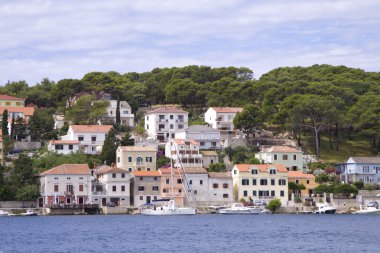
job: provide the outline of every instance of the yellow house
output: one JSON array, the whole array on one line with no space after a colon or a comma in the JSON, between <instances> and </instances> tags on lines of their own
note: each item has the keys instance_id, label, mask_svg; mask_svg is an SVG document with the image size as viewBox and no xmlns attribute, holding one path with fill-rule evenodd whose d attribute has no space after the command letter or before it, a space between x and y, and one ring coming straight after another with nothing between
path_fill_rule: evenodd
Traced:
<instances>
[{"instance_id":1,"label":"yellow house","mask_svg":"<svg viewBox=\"0 0 380 253\"><path fill-rule=\"evenodd\" d=\"M0 106L7 107L23 107L25 106L25 102L24 99L11 96L5 95L0 95Z\"/></svg>"},{"instance_id":2,"label":"yellow house","mask_svg":"<svg viewBox=\"0 0 380 253\"><path fill-rule=\"evenodd\" d=\"M156 150L154 147L146 146L119 146L116 153L117 160L116 163L117 167L130 172L135 171L157 171L156 164Z\"/></svg>"},{"instance_id":3,"label":"yellow house","mask_svg":"<svg viewBox=\"0 0 380 253\"><path fill-rule=\"evenodd\" d=\"M318 185L315 181L315 176L312 174L307 174L300 171L289 171L288 174L289 178L289 182L292 182L297 184L301 184L305 186L305 190L301 190L301 196L309 196L313 194L314 194L314 190Z\"/></svg>"},{"instance_id":4,"label":"yellow house","mask_svg":"<svg viewBox=\"0 0 380 253\"><path fill-rule=\"evenodd\" d=\"M232 174L234 189L234 194L239 200L243 198L247 201L251 198L253 201L258 200L262 200L268 202L274 198L280 199L283 205L288 201L288 171L284 165L276 164L236 164L232 170Z\"/></svg>"}]
</instances>

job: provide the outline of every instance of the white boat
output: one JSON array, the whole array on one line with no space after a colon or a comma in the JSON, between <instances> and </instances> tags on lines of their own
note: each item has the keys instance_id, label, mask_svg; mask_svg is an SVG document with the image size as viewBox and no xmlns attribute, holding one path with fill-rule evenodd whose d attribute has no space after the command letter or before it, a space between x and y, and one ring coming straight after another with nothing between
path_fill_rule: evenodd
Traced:
<instances>
[{"instance_id":1,"label":"white boat","mask_svg":"<svg viewBox=\"0 0 380 253\"><path fill-rule=\"evenodd\" d=\"M313 213L320 214L333 214L335 213L337 209L333 206L331 204L325 203L326 204L319 205L317 210Z\"/></svg>"},{"instance_id":2,"label":"white boat","mask_svg":"<svg viewBox=\"0 0 380 253\"><path fill-rule=\"evenodd\" d=\"M8 216L9 214L10 213L3 210L0 210L0 217L4 216Z\"/></svg>"},{"instance_id":3,"label":"white boat","mask_svg":"<svg viewBox=\"0 0 380 253\"><path fill-rule=\"evenodd\" d=\"M28 209L26 213L23 213L20 215L25 216L37 216L37 213L31 209Z\"/></svg>"},{"instance_id":4,"label":"white boat","mask_svg":"<svg viewBox=\"0 0 380 253\"><path fill-rule=\"evenodd\" d=\"M240 203L234 203L228 208L220 209L219 212L221 214L260 214L262 210L262 209L255 207L246 207L244 206Z\"/></svg>"},{"instance_id":5,"label":"white boat","mask_svg":"<svg viewBox=\"0 0 380 253\"><path fill-rule=\"evenodd\" d=\"M360 205L360 210L357 211L352 214L376 214L376 213L380 214L380 209L376 209L378 208L372 206Z\"/></svg>"}]
</instances>

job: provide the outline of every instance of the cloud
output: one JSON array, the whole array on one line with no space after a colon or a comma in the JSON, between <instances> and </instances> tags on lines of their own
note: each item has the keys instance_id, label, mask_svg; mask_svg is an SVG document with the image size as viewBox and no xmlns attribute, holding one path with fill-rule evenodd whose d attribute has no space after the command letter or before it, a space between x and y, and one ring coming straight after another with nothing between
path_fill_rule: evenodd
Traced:
<instances>
[{"instance_id":1,"label":"cloud","mask_svg":"<svg viewBox=\"0 0 380 253\"><path fill-rule=\"evenodd\" d=\"M181 66L192 64L219 66L248 66L256 72L256 77L275 67L291 65L309 65L317 63L343 64L373 71L379 71L378 63L380 59L378 40L380 36L376 32L380 25L377 12L380 8L380 2L375 0L335 0L286 0L251 1L247 0L204 0L182 1L175 0L103 1L97 0L69 1L26 0L22 1L10 1L0 6L0 55L0 84L10 80L24 80L33 85L44 77L56 80L64 78L80 78L89 71L108 71L113 70L121 72L148 71L155 67Z\"/></svg>"}]
</instances>

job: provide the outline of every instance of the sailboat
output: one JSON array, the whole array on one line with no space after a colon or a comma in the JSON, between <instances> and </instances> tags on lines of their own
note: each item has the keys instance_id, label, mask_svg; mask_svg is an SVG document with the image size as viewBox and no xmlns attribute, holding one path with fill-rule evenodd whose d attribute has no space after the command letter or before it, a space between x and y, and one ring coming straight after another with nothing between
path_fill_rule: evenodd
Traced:
<instances>
[{"instance_id":1,"label":"sailboat","mask_svg":"<svg viewBox=\"0 0 380 253\"><path fill-rule=\"evenodd\" d=\"M154 216L155 215L159 216L168 215L194 215L196 211L196 209L192 207L178 207L175 205L174 194L174 179L173 162L172 155L170 155L170 178L171 194L170 198L167 202L166 204L159 206L153 205L155 204L149 206L149 208L147 208L141 209L140 213L144 215L150 215ZM181 163L181 171L184 171L183 175L185 178L186 174ZM185 194L188 199L187 191L185 186ZM182 180L182 175L179 169L178 171L181 178ZM188 186L186 178L181 182L185 181L187 186ZM170 145L172 145L172 141L173 140L169 139L170 143Z\"/></svg>"}]
</instances>

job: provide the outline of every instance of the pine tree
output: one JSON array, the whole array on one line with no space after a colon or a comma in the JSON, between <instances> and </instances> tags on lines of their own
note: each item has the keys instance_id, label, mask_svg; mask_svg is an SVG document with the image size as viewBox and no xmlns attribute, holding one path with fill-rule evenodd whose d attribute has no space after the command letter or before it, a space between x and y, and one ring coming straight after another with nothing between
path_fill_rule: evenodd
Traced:
<instances>
[{"instance_id":1,"label":"pine tree","mask_svg":"<svg viewBox=\"0 0 380 253\"><path fill-rule=\"evenodd\" d=\"M6 108L3 113L2 122L2 135L5 136L9 134L8 127L8 111Z\"/></svg>"},{"instance_id":2,"label":"pine tree","mask_svg":"<svg viewBox=\"0 0 380 253\"><path fill-rule=\"evenodd\" d=\"M125 134L125 135L120 142L120 145L123 146L133 146L135 145L135 141L132 137L131 139L131 136L129 132Z\"/></svg>"},{"instance_id":3,"label":"pine tree","mask_svg":"<svg viewBox=\"0 0 380 253\"><path fill-rule=\"evenodd\" d=\"M102 151L100 155L100 160L101 158L102 162L107 164L110 165L116 161L116 151L119 144L119 142L116 136L116 131L112 128L108 133L106 136L102 149Z\"/></svg>"},{"instance_id":4,"label":"pine tree","mask_svg":"<svg viewBox=\"0 0 380 253\"><path fill-rule=\"evenodd\" d=\"M120 100L119 96L117 100L116 117L116 125L120 125L121 124L120 111Z\"/></svg>"}]
</instances>

